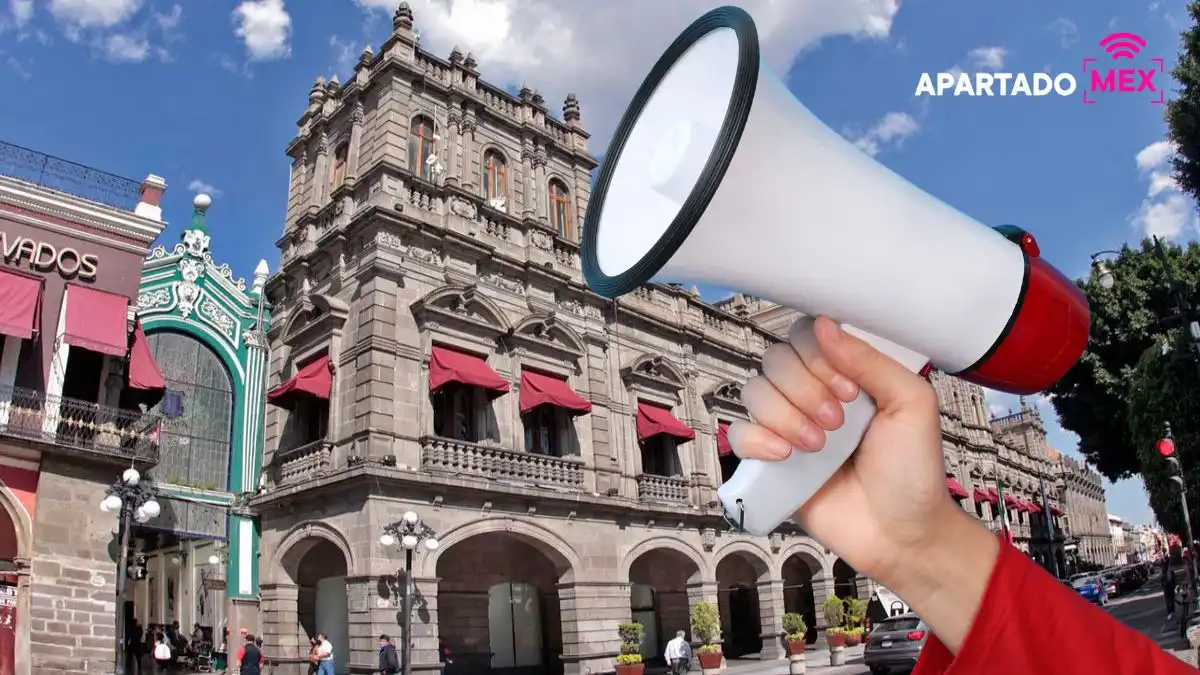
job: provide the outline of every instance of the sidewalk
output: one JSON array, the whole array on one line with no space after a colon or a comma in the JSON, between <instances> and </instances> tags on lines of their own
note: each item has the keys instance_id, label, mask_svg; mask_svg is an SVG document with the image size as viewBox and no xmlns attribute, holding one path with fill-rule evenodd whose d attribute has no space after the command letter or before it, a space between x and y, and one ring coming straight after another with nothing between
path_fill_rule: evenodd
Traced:
<instances>
[{"instance_id":1,"label":"sidewalk","mask_svg":"<svg viewBox=\"0 0 1200 675\"><path fill-rule=\"evenodd\" d=\"M846 665L835 667L829 666L829 653L827 649L816 650L810 649L806 651L806 672L824 675L856 675L869 671L863 663L863 653L864 647L860 646L844 648ZM782 675L788 672L790 662L786 658L768 661L746 660L729 660L721 675Z\"/></svg>"}]
</instances>

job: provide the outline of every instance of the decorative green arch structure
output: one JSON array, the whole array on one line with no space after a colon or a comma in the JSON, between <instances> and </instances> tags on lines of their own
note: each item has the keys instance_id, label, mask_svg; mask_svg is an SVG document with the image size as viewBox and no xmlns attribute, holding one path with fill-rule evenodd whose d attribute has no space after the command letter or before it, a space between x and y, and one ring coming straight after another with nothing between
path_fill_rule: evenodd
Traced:
<instances>
[{"instance_id":1,"label":"decorative green arch structure","mask_svg":"<svg viewBox=\"0 0 1200 675\"><path fill-rule=\"evenodd\" d=\"M256 605L259 591L258 557L260 530L254 514L245 507L246 499L258 490L263 458L265 397L269 311L263 291L269 273L265 261L258 263L250 289L243 279L234 277L228 265L215 263L209 249L210 239L205 222L210 199L202 194L196 198L193 216L179 243L172 248L157 245L144 261L138 299L138 316L146 335L168 331L189 335L208 347L220 360L229 373L233 399L228 480L221 490L158 483L159 490L168 497L208 505L227 511L226 534L226 600Z\"/></svg>"}]
</instances>

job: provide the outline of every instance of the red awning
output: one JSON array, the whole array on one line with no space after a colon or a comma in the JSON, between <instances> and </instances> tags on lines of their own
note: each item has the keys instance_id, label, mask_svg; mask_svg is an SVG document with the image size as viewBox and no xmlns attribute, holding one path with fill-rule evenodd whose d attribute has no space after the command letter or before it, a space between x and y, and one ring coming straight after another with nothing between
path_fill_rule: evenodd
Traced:
<instances>
[{"instance_id":1,"label":"red awning","mask_svg":"<svg viewBox=\"0 0 1200 675\"><path fill-rule=\"evenodd\" d=\"M1049 509L1052 516L1057 517L1065 515L1065 512L1060 508L1054 505L1050 505Z\"/></svg>"},{"instance_id":2,"label":"red awning","mask_svg":"<svg viewBox=\"0 0 1200 675\"><path fill-rule=\"evenodd\" d=\"M981 488L974 488L973 493L973 498L975 502L995 504L995 499L987 489Z\"/></svg>"},{"instance_id":3,"label":"red awning","mask_svg":"<svg viewBox=\"0 0 1200 675\"><path fill-rule=\"evenodd\" d=\"M988 487L987 489L988 501L993 504L998 504L999 500L999 496L996 488Z\"/></svg>"},{"instance_id":4,"label":"red awning","mask_svg":"<svg viewBox=\"0 0 1200 675\"><path fill-rule=\"evenodd\" d=\"M0 334L23 339L30 339L37 328L37 321L39 316L42 284L40 279L21 275L5 271L0 271Z\"/></svg>"},{"instance_id":5,"label":"red awning","mask_svg":"<svg viewBox=\"0 0 1200 675\"><path fill-rule=\"evenodd\" d=\"M683 440L693 440L696 432L676 418L669 409L639 400L637 414L637 429L639 440L645 440L655 436L664 434Z\"/></svg>"},{"instance_id":6,"label":"red awning","mask_svg":"<svg viewBox=\"0 0 1200 675\"><path fill-rule=\"evenodd\" d=\"M492 369L483 358L444 347L433 346L429 368L430 390L435 391L450 383L457 383L481 388L496 395L508 392L510 388L509 383Z\"/></svg>"},{"instance_id":7,"label":"red awning","mask_svg":"<svg viewBox=\"0 0 1200 675\"><path fill-rule=\"evenodd\" d=\"M730 423L724 422L718 422L717 434L716 438L718 451L718 456L726 456L734 453L733 449L728 439L728 432L730 427Z\"/></svg>"},{"instance_id":8,"label":"red awning","mask_svg":"<svg viewBox=\"0 0 1200 675\"><path fill-rule=\"evenodd\" d=\"M103 354L123 357L128 353L129 347L127 326L129 301L126 297L74 284L68 284L65 296L66 307L63 339L67 344Z\"/></svg>"},{"instance_id":9,"label":"red awning","mask_svg":"<svg viewBox=\"0 0 1200 675\"><path fill-rule=\"evenodd\" d=\"M158 392L160 396L166 386L164 377L154 357L140 321L135 326L129 357L128 387L149 392Z\"/></svg>"},{"instance_id":10,"label":"red awning","mask_svg":"<svg viewBox=\"0 0 1200 675\"><path fill-rule=\"evenodd\" d=\"M952 496L957 499L962 499L968 497L969 493L963 487L954 477L947 477L946 480L947 488Z\"/></svg>"},{"instance_id":11,"label":"red awning","mask_svg":"<svg viewBox=\"0 0 1200 675\"><path fill-rule=\"evenodd\" d=\"M297 374L274 389L267 394L267 401L272 404L285 409L293 408L298 397L306 395L328 400L331 394L333 369L331 361L328 355L323 355L301 367Z\"/></svg>"},{"instance_id":12,"label":"red awning","mask_svg":"<svg viewBox=\"0 0 1200 675\"><path fill-rule=\"evenodd\" d=\"M1023 510L1022 502L1009 493L1004 495L1005 506L1012 509Z\"/></svg>"},{"instance_id":13,"label":"red awning","mask_svg":"<svg viewBox=\"0 0 1200 675\"><path fill-rule=\"evenodd\" d=\"M590 402L574 391L566 380L522 369L519 402L521 412L526 412L542 405L549 405L569 411L576 414L590 413L592 407Z\"/></svg>"}]
</instances>

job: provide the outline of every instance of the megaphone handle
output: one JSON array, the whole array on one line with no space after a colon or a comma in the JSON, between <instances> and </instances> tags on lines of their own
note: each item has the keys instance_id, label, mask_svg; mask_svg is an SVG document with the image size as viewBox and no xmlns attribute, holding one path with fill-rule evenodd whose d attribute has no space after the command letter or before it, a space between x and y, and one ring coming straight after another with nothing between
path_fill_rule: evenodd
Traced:
<instances>
[{"instance_id":1,"label":"megaphone handle","mask_svg":"<svg viewBox=\"0 0 1200 675\"><path fill-rule=\"evenodd\" d=\"M819 489L857 449L876 412L874 401L863 392L856 399L844 405L845 422L838 430L827 432L825 446L819 452L795 451L785 460L774 462L748 459L741 461L733 477L718 489L718 498L724 509L726 518L735 529L759 536L766 536L788 519L816 493ZM891 342L846 325L847 331L863 339L915 372L919 372L928 362L926 358ZM803 317L789 330L789 341L803 361L811 362L819 353L811 318Z\"/></svg>"}]
</instances>

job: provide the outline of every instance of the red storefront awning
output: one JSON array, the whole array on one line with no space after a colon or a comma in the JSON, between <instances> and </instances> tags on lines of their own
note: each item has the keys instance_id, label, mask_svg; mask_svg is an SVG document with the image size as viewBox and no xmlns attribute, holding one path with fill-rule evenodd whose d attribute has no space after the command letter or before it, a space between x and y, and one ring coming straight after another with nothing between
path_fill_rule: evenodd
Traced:
<instances>
[{"instance_id":1,"label":"red storefront awning","mask_svg":"<svg viewBox=\"0 0 1200 675\"><path fill-rule=\"evenodd\" d=\"M1057 517L1062 516L1065 514L1063 510L1057 506L1051 505L1049 507L1050 512L1053 517Z\"/></svg>"},{"instance_id":2,"label":"red storefront awning","mask_svg":"<svg viewBox=\"0 0 1200 675\"><path fill-rule=\"evenodd\" d=\"M68 284L65 296L66 307L63 340L67 344L103 354L122 357L128 353L129 347L127 326L129 301L126 297L74 284Z\"/></svg>"},{"instance_id":3,"label":"red storefront awning","mask_svg":"<svg viewBox=\"0 0 1200 675\"><path fill-rule=\"evenodd\" d=\"M445 347L433 346L429 368L430 390L435 391L450 383L457 383L481 388L495 395L506 393L510 390L509 383L492 369L482 357L458 351Z\"/></svg>"},{"instance_id":4,"label":"red storefront awning","mask_svg":"<svg viewBox=\"0 0 1200 675\"><path fill-rule=\"evenodd\" d=\"M694 440L696 432L676 418L669 409L639 400L637 414L637 429L639 440L646 440L655 436L664 434L683 440Z\"/></svg>"},{"instance_id":5,"label":"red storefront awning","mask_svg":"<svg viewBox=\"0 0 1200 675\"><path fill-rule=\"evenodd\" d=\"M165 379L154 357L140 321L135 326L132 343L129 355L129 364L127 384L129 388L144 392L155 399L154 404L161 397L166 387ZM146 403L152 407L154 403Z\"/></svg>"},{"instance_id":6,"label":"red storefront awning","mask_svg":"<svg viewBox=\"0 0 1200 675\"><path fill-rule=\"evenodd\" d=\"M973 498L975 502L995 504L996 499L989 490L981 488L975 488L973 491Z\"/></svg>"},{"instance_id":7,"label":"red storefront awning","mask_svg":"<svg viewBox=\"0 0 1200 675\"><path fill-rule=\"evenodd\" d=\"M957 499L963 499L969 496L969 494L955 478L947 476L946 480L947 488L952 496Z\"/></svg>"},{"instance_id":8,"label":"red storefront awning","mask_svg":"<svg viewBox=\"0 0 1200 675\"><path fill-rule=\"evenodd\" d=\"M989 503L994 504L998 504L999 500L999 496L996 488L988 487L987 490L988 499Z\"/></svg>"},{"instance_id":9,"label":"red storefront awning","mask_svg":"<svg viewBox=\"0 0 1200 675\"><path fill-rule=\"evenodd\" d=\"M716 436L718 452L718 456L725 456L733 454L733 449L728 439L728 432L730 427L730 423L724 422L718 422L717 434Z\"/></svg>"},{"instance_id":10,"label":"red storefront awning","mask_svg":"<svg viewBox=\"0 0 1200 675\"><path fill-rule=\"evenodd\" d=\"M30 339L36 330L40 311L42 283L40 279L21 275L6 271L0 271L0 334L22 339Z\"/></svg>"},{"instance_id":11,"label":"red storefront awning","mask_svg":"<svg viewBox=\"0 0 1200 675\"><path fill-rule=\"evenodd\" d=\"M332 364L328 355L324 355L317 358L300 368L297 374L274 389L267 394L267 401L272 404L285 409L293 408L298 397L307 395L326 400L330 399L332 384Z\"/></svg>"},{"instance_id":12,"label":"red storefront awning","mask_svg":"<svg viewBox=\"0 0 1200 675\"><path fill-rule=\"evenodd\" d=\"M566 380L522 369L519 402L521 412L526 412L542 405L548 405L563 409L576 414L583 414L591 412L592 404L574 391Z\"/></svg>"}]
</instances>

